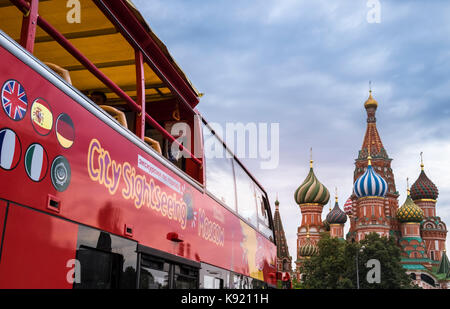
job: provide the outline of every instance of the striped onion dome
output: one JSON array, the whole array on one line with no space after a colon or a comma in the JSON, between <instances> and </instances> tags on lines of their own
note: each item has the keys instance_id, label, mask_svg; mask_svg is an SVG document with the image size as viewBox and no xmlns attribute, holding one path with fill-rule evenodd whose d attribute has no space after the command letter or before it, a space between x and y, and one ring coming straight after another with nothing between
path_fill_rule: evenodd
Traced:
<instances>
[{"instance_id":1,"label":"striped onion dome","mask_svg":"<svg viewBox=\"0 0 450 309\"><path fill-rule=\"evenodd\" d=\"M353 211L352 206L353 202L351 198L348 198L344 205L344 212L348 215L352 215Z\"/></svg>"},{"instance_id":2,"label":"striped onion dome","mask_svg":"<svg viewBox=\"0 0 450 309\"><path fill-rule=\"evenodd\" d=\"M414 203L410 195L409 189L408 191L408 195L403 205L398 209L397 213L397 217L400 222L416 222L418 223L422 221L424 217L424 213L422 209Z\"/></svg>"},{"instance_id":3,"label":"striped onion dome","mask_svg":"<svg viewBox=\"0 0 450 309\"><path fill-rule=\"evenodd\" d=\"M304 181L298 188L295 193L294 197L297 204L302 205L300 204L316 203L322 205L324 205L328 203L330 196L328 189L321 183L319 181L316 177L313 170L313 162L311 159L310 164L310 169L309 173Z\"/></svg>"},{"instance_id":4,"label":"striped onion dome","mask_svg":"<svg viewBox=\"0 0 450 309\"><path fill-rule=\"evenodd\" d=\"M318 253L318 247L310 241L309 234L304 244L299 248L299 255L303 257L310 257Z\"/></svg>"},{"instance_id":5,"label":"striped onion dome","mask_svg":"<svg viewBox=\"0 0 450 309\"><path fill-rule=\"evenodd\" d=\"M373 168L371 164L371 158L369 155L368 160L369 158L368 166L366 172L357 179L354 185L354 193L358 198L372 196L384 197L387 192L388 187L387 183Z\"/></svg>"},{"instance_id":6,"label":"striped onion dome","mask_svg":"<svg viewBox=\"0 0 450 309\"><path fill-rule=\"evenodd\" d=\"M415 183L411 186L411 197L413 200L426 199L431 199L436 200L438 196L439 192L435 184L429 179L425 173L423 167L423 163L422 166L421 164L422 170L418 178Z\"/></svg>"},{"instance_id":7,"label":"striped onion dome","mask_svg":"<svg viewBox=\"0 0 450 309\"><path fill-rule=\"evenodd\" d=\"M330 224L343 224L347 221L347 217L344 211L341 210L338 203L338 199L336 196L336 200L334 208L328 214L326 218L327 222Z\"/></svg>"}]
</instances>

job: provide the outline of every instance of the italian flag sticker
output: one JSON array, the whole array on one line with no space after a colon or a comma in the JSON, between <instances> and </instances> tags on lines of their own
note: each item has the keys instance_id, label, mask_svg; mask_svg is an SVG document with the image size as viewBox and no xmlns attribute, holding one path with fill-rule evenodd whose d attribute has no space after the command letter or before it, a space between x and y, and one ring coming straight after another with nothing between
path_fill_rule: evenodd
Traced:
<instances>
[{"instance_id":1,"label":"italian flag sticker","mask_svg":"<svg viewBox=\"0 0 450 309\"><path fill-rule=\"evenodd\" d=\"M47 154L45 150L41 145L37 144L32 144L27 150L25 156L25 169L27 174L33 181L38 182L44 179L46 175L48 168L48 158Z\"/></svg>"}]
</instances>

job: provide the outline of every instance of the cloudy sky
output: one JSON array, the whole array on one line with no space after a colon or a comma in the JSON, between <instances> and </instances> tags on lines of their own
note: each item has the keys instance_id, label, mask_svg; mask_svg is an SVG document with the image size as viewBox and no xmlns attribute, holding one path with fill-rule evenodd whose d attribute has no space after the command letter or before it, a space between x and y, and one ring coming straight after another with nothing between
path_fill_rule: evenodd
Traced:
<instances>
[{"instance_id":1,"label":"cloudy sky","mask_svg":"<svg viewBox=\"0 0 450 309\"><path fill-rule=\"evenodd\" d=\"M374 98L378 101L377 126L388 155L393 159L392 166L402 205L405 199L407 176L414 182L420 173L420 152L424 151L425 172L440 190L436 213L450 225L450 23L450 3L446 1L418 1L379 0L380 6L379 16L367 5L377 1L325 0L151 0L133 0L153 30L167 46L173 56L197 88L204 93L198 108L208 121L222 123L231 122L280 124L280 161L277 168L269 170L261 169L258 159L242 159L268 192L272 206L278 192L280 211L291 255L296 260L296 232L301 220L301 213L293 198L294 191L304 181L309 169L309 148L313 148L316 175L334 196L334 186L338 187L341 207L352 192L354 161L361 147L366 127L366 114L363 104L368 96L368 84L371 79ZM328 212L328 207L324 207L323 218Z\"/></svg>"}]
</instances>

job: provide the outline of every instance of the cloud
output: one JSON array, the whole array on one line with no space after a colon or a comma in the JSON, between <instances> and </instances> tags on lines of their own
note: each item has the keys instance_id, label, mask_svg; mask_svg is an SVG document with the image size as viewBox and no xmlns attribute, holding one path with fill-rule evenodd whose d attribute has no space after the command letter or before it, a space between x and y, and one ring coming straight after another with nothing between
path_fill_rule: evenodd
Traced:
<instances>
[{"instance_id":1,"label":"cloud","mask_svg":"<svg viewBox=\"0 0 450 309\"><path fill-rule=\"evenodd\" d=\"M313 146L316 176L331 190L338 184L341 208L352 189L354 162L362 143L366 126L366 113L362 106L368 95L368 81L372 80L373 97L378 101L377 124L382 140L392 162L397 188L400 193L399 204L403 203L407 176L415 180L419 173L418 153L424 151L427 176L435 182L440 191L437 209L439 215L450 225L450 185L449 181L450 129L450 57L449 24L450 3L443 1L381 1L381 24L368 24L366 18L368 10L365 1L294 0L192 1L152 1L134 0L152 28L168 47L174 57L199 90L205 93L198 108L210 122L280 122L280 166L274 170L260 170L258 161L244 158L244 162L266 189L273 204L277 192L280 200L280 211L292 258L296 259L297 228L301 221L300 211L293 198L293 193L307 175L309 168L309 148ZM325 205L322 217L329 211Z\"/></svg>"}]
</instances>

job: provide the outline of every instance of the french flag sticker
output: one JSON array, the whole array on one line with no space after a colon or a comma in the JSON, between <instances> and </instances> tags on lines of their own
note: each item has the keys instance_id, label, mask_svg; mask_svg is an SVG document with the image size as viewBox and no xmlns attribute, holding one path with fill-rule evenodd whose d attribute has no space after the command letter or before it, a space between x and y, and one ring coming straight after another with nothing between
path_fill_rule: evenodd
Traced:
<instances>
[{"instance_id":1,"label":"french flag sticker","mask_svg":"<svg viewBox=\"0 0 450 309\"><path fill-rule=\"evenodd\" d=\"M21 144L19 139L15 132L9 129L5 128L0 130L0 167L6 170L11 170L15 168L18 164L20 160L22 148L21 150Z\"/></svg>"}]
</instances>

